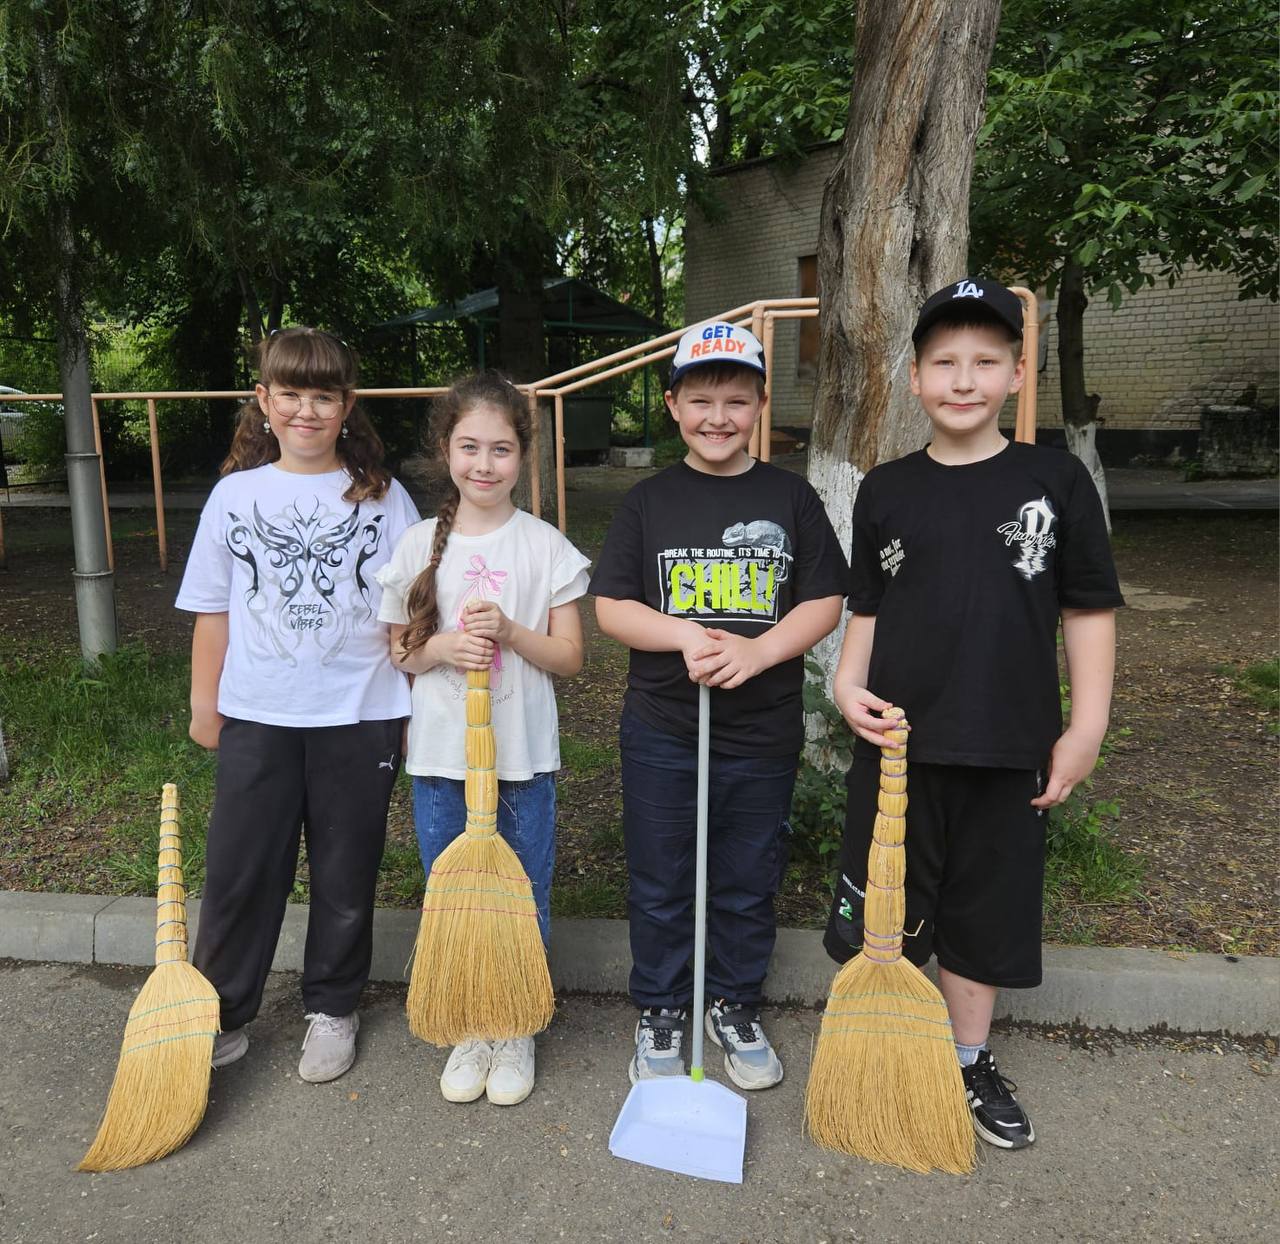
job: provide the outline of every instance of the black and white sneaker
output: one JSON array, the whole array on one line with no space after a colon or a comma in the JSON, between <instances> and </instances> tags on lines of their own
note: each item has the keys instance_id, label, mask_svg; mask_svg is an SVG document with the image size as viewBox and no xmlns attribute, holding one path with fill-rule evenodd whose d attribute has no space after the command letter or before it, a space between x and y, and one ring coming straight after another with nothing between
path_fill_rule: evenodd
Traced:
<instances>
[{"instance_id":1,"label":"black and white sneaker","mask_svg":"<svg viewBox=\"0 0 1280 1244\"><path fill-rule=\"evenodd\" d=\"M724 1064L726 1072L735 1084L746 1090L764 1089L779 1083L783 1077L783 1068L761 1025L759 1013L755 1008L731 1003L719 998L712 1003L706 1014L705 1031L714 1043L725 1051Z\"/></svg>"},{"instance_id":2,"label":"black and white sneaker","mask_svg":"<svg viewBox=\"0 0 1280 1244\"><path fill-rule=\"evenodd\" d=\"M977 1134L989 1144L1006 1149L1020 1149L1034 1142L1034 1130L1030 1120L1014 1095L1017 1085L1000 1074L990 1050L982 1049L973 1065L961 1068L967 1097Z\"/></svg>"},{"instance_id":3,"label":"black and white sneaker","mask_svg":"<svg viewBox=\"0 0 1280 1244\"><path fill-rule=\"evenodd\" d=\"M629 1067L629 1077L632 1084L643 1080L685 1075L682 1045L687 1014L683 1009L645 1008L637 1025L635 1036L635 1053Z\"/></svg>"}]
</instances>

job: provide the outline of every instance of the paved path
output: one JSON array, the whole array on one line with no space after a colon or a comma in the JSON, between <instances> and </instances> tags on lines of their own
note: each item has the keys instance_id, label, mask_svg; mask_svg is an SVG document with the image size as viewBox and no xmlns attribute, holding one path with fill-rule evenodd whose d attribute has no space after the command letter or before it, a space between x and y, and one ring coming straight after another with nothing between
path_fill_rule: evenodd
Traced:
<instances>
[{"instance_id":1,"label":"paved path","mask_svg":"<svg viewBox=\"0 0 1280 1244\"><path fill-rule=\"evenodd\" d=\"M520 1107L448 1106L435 1088L442 1055L412 1040L403 1018L403 989L381 986L369 991L357 1067L331 1086L307 1086L294 1074L302 1026L296 976L273 975L246 1060L215 1074L209 1112L193 1143L165 1161L131 1172L89 1176L71 1170L92 1137L116 1061L123 1020L145 974L141 970L14 963L0 962L0 1234L7 1244L196 1240L206 1244L312 1240L437 1240L626 1242L682 1240L791 1244L846 1241L965 1244L985 1241L1260 1241L1272 1238L1278 1152L1275 1066L1228 1043L1187 1052L1170 1042L1064 1042L1014 1032L998 1042L1002 1068L1017 1079L1037 1125L1038 1143L1018 1155L985 1150L973 1177L916 1176L818 1150L801 1135L803 1080L818 1016L810 1010L777 1013L770 1026L790 1073L779 1088L750 1098L745 1182L741 1187L706 1183L625 1163L608 1155L607 1136L626 1093L633 1009L618 999L568 997L539 1045L539 1080L533 1096Z\"/></svg>"}]
</instances>

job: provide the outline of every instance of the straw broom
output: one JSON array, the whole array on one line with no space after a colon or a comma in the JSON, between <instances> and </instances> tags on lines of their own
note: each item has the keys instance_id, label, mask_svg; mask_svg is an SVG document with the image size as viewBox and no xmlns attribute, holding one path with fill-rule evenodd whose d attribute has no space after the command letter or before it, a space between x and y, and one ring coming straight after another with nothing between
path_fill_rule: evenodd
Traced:
<instances>
[{"instance_id":1,"label":"straw broom","mask_svg":"<svg viewBox=\"0 0 1280 1244\"><path fill-rule=\"evenodd\" d=\"M975 1158L974 1132L945 1002L936 987L902 954L905 896L906 729L885 730L896 746L882 750L877 813L869 856L863 949L836 974L824 1015L806 1093L806 1123L811 1136L821 1146L923 1173L933 1168L959 1174L972 1172ZM903 711L894 708L887 713L901 728Z\"/></svg>"},{"instance_id":2,"label":"straw broom","mask_svg":"<svg viewBox=\"0 0 1280 1244\"><path fill-rule=\"evenodd\" d=\"M514 850L497 832L496 745L492 728L489 671L467 671L466 794L467 817L464 831L445 848L430 867L406 1005L411 1031L423 1040L442 1046L455 1045L468 1037L495 1040L531 1035L548 1026L554 1010L554 997L531 884Z\"/></svg>"},{"instance_id":3,"label":"straw broom","mask_svg":"<svg viewBox=\"0 0 1280 1244\"><path fill-rule=\"evenodd\" d=\"M125 1169L157 1160L183 1146L199 1126L207 1106L213 1042L219 1030L219 1000L216 990L187 960L186 892L183 880L178 787L168 783L163 787L159 853L156 942L156 966L134 1001L126 1026L119 1063L96 1139L76 1169L90 1171Z\"/></svg>"}]
</instances>

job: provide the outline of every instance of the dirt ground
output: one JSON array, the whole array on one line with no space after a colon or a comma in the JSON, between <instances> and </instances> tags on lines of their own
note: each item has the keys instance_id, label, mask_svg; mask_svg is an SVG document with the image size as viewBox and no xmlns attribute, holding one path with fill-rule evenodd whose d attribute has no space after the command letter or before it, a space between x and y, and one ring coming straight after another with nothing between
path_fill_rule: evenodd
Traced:
<instances>
[{"instance_id":1,"label":"dirt ground","mask_svg":"<svg viewBox=\"0 0 1280 1244\"><path fill-rule=\"evenodd\" d=\"M1114 520L1115 555L1130 606L1119 614L1119 658L1113 724L1117 738L1110 760L1095 778L1094 797L1115 800L1121 809L1113 833L1124 850L1141 855L1145 871L1139 898L1079 914L1097 943L1253 954L1280 954L1277 914L1277 741L1272 716L1236 688L1230 673L1277 652L1276 514L1201 511L1193 513L1118 513ZM10 658L51 641L76 647L69 511L7 508L4 516L9 569L0 571L0 640ZM117 600L122 640L140 640L153 649L186 649L191 623L171 608L197 511L173 509L168 513L169 570L157 566L153 517L145 511L114 512ZM623 876L616 763L561 777L561 823L557 875L589 884L593 876ZM625 653L595 632L588 609L589 660L582 674L559 684L562 730L600 751L613 751L625 671ZM583 467L570 473L571 533L589 555L597 552L614 500L636 475ZM801 876L779 903L784 923L811 923L816 917L811 878ZM86 861L101 858L111 825L79 826L76 847ZM405 808L395 812L392 836L412 844ZM64 860L57 885L77 889L74 867Z\"/></svg>"}]
</instances>

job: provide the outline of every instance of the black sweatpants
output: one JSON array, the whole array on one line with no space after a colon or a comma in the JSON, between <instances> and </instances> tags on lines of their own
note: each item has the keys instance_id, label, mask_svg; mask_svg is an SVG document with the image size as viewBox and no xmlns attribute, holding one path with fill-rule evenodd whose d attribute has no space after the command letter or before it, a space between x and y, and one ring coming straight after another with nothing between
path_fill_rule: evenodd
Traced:
<instances>
[{"instance_id":1,"label":"black sweatpants","mask_svg":"<svg viewBox=\"0 0 1280 1244\"><path fill-rule=\"evenodd\" d=\"M392 719L329 727L292 728L228 718L220 736L215 800L207 837L206 876L193 962L219 992L223 1031L238 1028L257 1015L295 875L300 836L305 829L310 874L311 900L302 985L305 1010L343 1016L356 1009L371 966L374 887L385 842L387 811L400 760L402 720Z\"/></svg>"}]
</instances>

